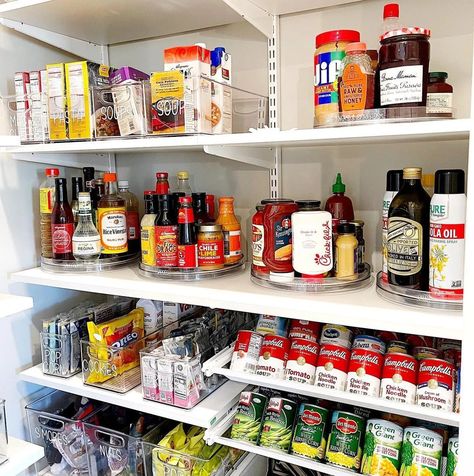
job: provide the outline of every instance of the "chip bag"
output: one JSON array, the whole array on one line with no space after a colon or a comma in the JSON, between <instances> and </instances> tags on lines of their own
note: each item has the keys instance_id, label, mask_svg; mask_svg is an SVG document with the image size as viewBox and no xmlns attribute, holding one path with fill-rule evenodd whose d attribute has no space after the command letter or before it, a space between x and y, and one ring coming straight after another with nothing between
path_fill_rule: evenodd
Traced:
<instances>
[{"instance_id":1,"label":"chip bag","mask_svg":"<svg viewBox=\"0 0 474 476\"><path fill-rule=\"evenodd\" d=\"M176 466L180 464L181 457L180 453L186 444L187 440L185 431L182 423L173 428L167 435L166 434L158 444L159 447L152 449L152 458L153 476L165 476L168 472L167 465ZM167 451L168 448L171 451Z\"/></svg>"},{"instance_id":2,"label":"chip bag","mask_svg":"<svg viewBox=\"0 0 474 476\"><path fill-rule=\"evenodd\" d=\"M88 348L90 361L89 365L90 373L86 380L90 384L104 382L138 366L140 361L139 351L144 348L144 308L136 308L126 315L97 325L91 321L87 323L89 338Z\"/></svg>"}]
</instances>

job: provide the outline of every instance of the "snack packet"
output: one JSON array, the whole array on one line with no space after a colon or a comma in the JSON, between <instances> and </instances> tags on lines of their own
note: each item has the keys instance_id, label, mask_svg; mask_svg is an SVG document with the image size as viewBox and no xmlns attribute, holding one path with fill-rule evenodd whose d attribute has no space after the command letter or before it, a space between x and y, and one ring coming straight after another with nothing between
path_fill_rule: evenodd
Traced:
<instances>
[{"instance_id":1,"label":"snack packet","mask_svg":"<svg viewBox=\"0 0 474 476\"><path fill-rule=\"evenodd\" d=\"M182 422L165 435L159 443L158 442L159 447L152 449L152 460L153 476L164 476L168 474L168 465L175 466L180 466L181 455L179 454L186 444L186 435Z\"/></svg>"}]
</instances>

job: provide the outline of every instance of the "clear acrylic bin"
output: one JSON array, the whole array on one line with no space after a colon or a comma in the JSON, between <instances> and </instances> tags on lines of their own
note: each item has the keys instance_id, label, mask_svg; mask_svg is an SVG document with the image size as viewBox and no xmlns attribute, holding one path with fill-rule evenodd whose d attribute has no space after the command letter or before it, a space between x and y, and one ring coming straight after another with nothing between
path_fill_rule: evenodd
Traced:
<instances>
[{"instance_id":1,"label":"clear acrylic bin","mask_svg":"<svg viewBox=\"0 0 474 476\"><path fill-rule=\"evenodd\" d=\"M63 335L41 332L40 337L42 361L42 369L44 374L52 375L66 378L81 372L81 361L80 336L78 332L74 332L70 334Z\"/></svg>"},{"instance_id":2,"label":"clear acrylic bin","mask_svg":"<svg viewBox=\"0 0 474 476\"><path fill-rule=\"evenodd\" d=\"M8 441L7 432L6 417L5 400L0 399L0 465L8 460Z\"/></svg>"},{"instance_id":3,"label":"clear acrylic bin","mask_svg":"<svg viewBox=\"0 0 474 476\"><path fill-rule=\"evenodd\" d=\"M36 472L39 473L44 470L43 474L53 474L57 476L84 475L89 475L86 448L91 442L84 437L82 422L86 416L92 421L97 411L102 408L103 404L74 395L59 391L55 391L26 406L26 411L30 438L30 442L45 448L45 456L35 464Z\"/></svg>"}]
</instances>

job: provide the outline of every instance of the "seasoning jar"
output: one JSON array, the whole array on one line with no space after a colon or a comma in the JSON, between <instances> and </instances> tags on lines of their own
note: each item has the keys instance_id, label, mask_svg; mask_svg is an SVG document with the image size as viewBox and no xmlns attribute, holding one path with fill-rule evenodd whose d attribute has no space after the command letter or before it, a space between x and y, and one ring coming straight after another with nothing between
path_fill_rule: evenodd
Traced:
<instances>
[{"instance_id":1,"label":"seasoning jar","mask_svg":"<svg viewBox=\"0 0 474 476\"><path fill-rule=\"evenodd\" d=\"M335 30L318 34L315 39L316 50L314 56L314 104L315 126L336 124L338 120L338 77L342 60L345 55L345 48L350 43L360 41L360 33L353 30Z\"/></svg>"},{"instance_id":2,"label":"seasoning jar","mask_svg":"<svg viewBox=\"0 0 474 476\"><path fill-rule=\"evenodd\" d=\"M204 270L210 270L223 269L225 261L224 256L224 236L221 225L212 223L198 224L197 246L198 244L198 267Z\"/></svg>"},{"instance_id":3,"label":"seasoning jar","mask_svg":"<svg viewBox=\"0 0 474 476\"><path fill-rule=\"evenodd\" d=\"M430 55L430 46L429 39L431 33L429 29L417 27L407 27L387 32L381 38L381 45L379 53L379 79L378 83L380 104L381 108L394 107L411 107L426 106Z\"/></svg>"},{"instance_id":4,"label":"seasoning jar","mask_svg":"<svg viewBox=\"0 0 474 476\"><path fill-rule=\"evenodd\" d=\"M429 72L429 81L427 95L427 115L438 117L452 117L453 91L453 87L445 81L448 77L448 73L444 72Z\"/></svg>"},{"instance_id":5,"label":"seasoning jar","mask_svg":"<svg viewBox=\"0 0 474 476\"><path fill-rule=\"evenodd\" d=\"M340 223L337 227L338 236L336 242L336 265L335 276L338 278L354 278L357 272L356 264L356 260L358 241L355 235L356 231L356 228L354 224L345 222L347 223Z\"/></svg>"},{"instance_id":6,"label":"seasoning jar","mask_svg":"<svg viewBox=\"0 0 474 476\"><path fill-rule=\"evenodd\" d=\"M355 226L355 235L358 242L357 251L357 272L360 273L364 271L365 265L365 240L363 234L364 221L360 220L355 220L353 221L349 222Z\"/></svg>"}]
</instances>

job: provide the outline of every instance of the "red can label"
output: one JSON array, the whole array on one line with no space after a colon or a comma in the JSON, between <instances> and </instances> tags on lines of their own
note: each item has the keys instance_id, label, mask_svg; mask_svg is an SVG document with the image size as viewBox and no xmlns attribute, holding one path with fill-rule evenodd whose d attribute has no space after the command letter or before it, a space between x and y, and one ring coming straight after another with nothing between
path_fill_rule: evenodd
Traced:
<instances>
[{"instance_id":1,"label":"red can label","mask_svg":"<svg viewBox=\"0 0 474 476\"><path fill-rule=\"evenodd\" d=\"M416 399L416 387L418 375L418 363L414 357L401 353L391 353L386 355L383 367L382 374L380 397L389 400L410 404L414 404Z\"/></svg>"},{"instance_id":2,"label":"red can label","mask_svg":"<svg viewBox=\"0 0 474 476\"><path fill-rule=\"evenodd\" d=\"M238 331L237 339L234 346L234 350L230 366L230 369L250 373L255 373L260 353L261 346L264 338L256 332L245 330Z\"/></svg>"},{"instance_id":3,"label":"red can label","mask_svg":"<svg viewBox=\"0 0 474 476\"><path fill-rule=\"evenodd\" d=\"M347 379L347 372L349 363L350 355L349 349L343 346L332 344L324 344L321 347L317 363L315 385L321 387L331 389L344 391Z\"/></svg>"},{"instance_id":4,"label":"red can label","mask_svg":"<svg viewBox=\"0 0 474 476\"><path fill-rule=\"evenodd\" d=\"M293 339L307 339L312 341L317 342L318 337L320 332L321 324L317 322L308 321L304 320L292 320L290 326L289 331L288 338Z\"/></svg>"},{"instance_id":5,"label":"red can label","mask_svg":"<svg viewBox=\"0 0 474 476\"><path fill-rule=\"evenodd\" d=\"M453 364L441 359L425 359L420 362L417 391L417 404L424 407L433 408L438 410L449 411L453 411L454 396L455 368Z\"/></svg>"},{"instance_id":6,"label":"red can label","mask_svg":"<svg viewBox=\"0 0 474 476\"><path fill-rule=\"evenodd\" d=\"M272 377L280 379L284 378L286 363L288 359L288 355L290 348L290 342L288 338L268 334L264 337L257 366L257 375Z\"/></svg>"},{"instance_id":7,"label":"red can label","mask_svg":"<svg viewBox=\"0 0 474 476\"><path fill-rule=\"evenodd\" d=\"M427 359L432 358L440 358L441 356L441 352L437 349L429 347L421 346L413 348L413 354L416 359L419 360Z\"/></svg>"},{"instance_id":8,"label":"red can label","mask_svg":"<svg viewBox=\"0 0 474 476\"><path fill-rule=\"evenodd\" d=\"M373 350L357 348L353 350L350 358L348 376L347 391L355 394L371 396L375 397L379 395L380 383L380 379L382 371L383 355L379 352Z\"/></svg>"},{"instance_id":9,"label":"red can label","mask_svg":"<svg viewBox=\"0 0 474 476\"><path fill-rule=\"evenodd\" d=\"M225 261L224 258L224 244L223 240L209 241L208 240L202 241L198 240L198 265L203 267L213 265L223 265Z\"/></svg>"},{"instance_id":10,"label":"red can label","mask_svg":"<svg viewBox=\"0 0 474 476\"><path fill-rule=\"evenodd\" d=\"M177 226L156 226L155 231L156 266L160 267L174 267L178 266L177 234Z\"/></svg>"},{"instance_id":11,"label":"red can label","mask_svg":"<svg viewBox=\"0 0 474 476\"><path fill-rule=\"evenodd\" d=\"M52 238L52 249L54 254L59 254L72 253L72 237L74 233L74 224L70 223L66 224L51 224Z\"/></svg>"},{"instance_id":12,"label":"red can label","mask_svg":"<svg viewBox=\"0 0 474 476\"><path fill-rule=\"evenodd\" d=\"M319 346L316 342L305 339L293 339L291 343L285 374L285 380L301 383L314 384L317 359L318 358Z\"/></svg>"},{"instance_id":13,"label":"red can label","mask_svg":"<svg viewBox=\"0 0 474 476\"><path fill-rule=\"evenodd\" d=\"M178 245L178 267L185 268L196 268L198 264L197 249L197 244L192 244L190 245Z\"/></svg>"}]
</instances>

